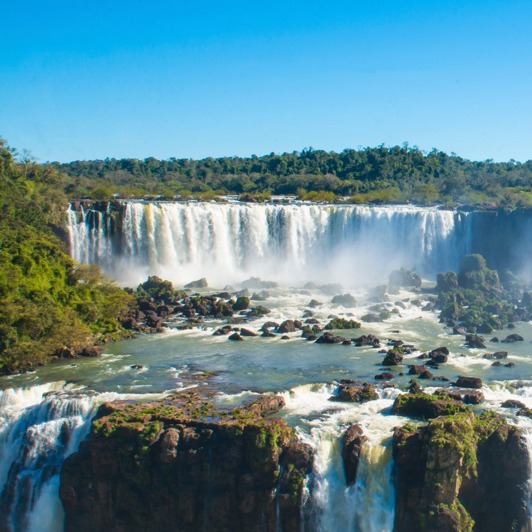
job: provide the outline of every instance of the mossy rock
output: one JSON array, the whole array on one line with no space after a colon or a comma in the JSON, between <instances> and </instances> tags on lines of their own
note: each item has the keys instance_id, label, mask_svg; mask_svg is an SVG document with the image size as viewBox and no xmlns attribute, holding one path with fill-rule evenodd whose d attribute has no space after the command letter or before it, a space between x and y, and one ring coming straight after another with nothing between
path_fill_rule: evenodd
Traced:
<instances>
[{"instance_id":1,"label":"mossy rock","mask_svg":"<svg viewBox=\"0 0 532 532\"><path fill-rule=\"evenodd\" d=\"M416 393L411 393L403 394L397 397L392 407L392 414L403 415L409 417L424 419L431 419L441 416L454 415L460 413L470 412L471 410L461 402L444 395L431 395L421 392Z\"/></svg>"}]
</instances>

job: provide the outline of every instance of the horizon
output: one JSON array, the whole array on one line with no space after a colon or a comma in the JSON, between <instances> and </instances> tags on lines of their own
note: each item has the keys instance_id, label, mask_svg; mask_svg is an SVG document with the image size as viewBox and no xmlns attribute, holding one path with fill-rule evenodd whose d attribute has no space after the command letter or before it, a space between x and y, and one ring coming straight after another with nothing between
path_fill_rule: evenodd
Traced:
<instances>
[{"instance_id":1,"label":"horizon","mask_svg":"<svg viewBox=\"0 0 532 532\"><path fill-rule=\"evenodd\" d=\"M304 146L317 146L326 152L409 143L427 153L435 149L473 161L524 162L532 159L529 125L532 121L532 70L529 66L532 52L528 23L532 16L532 4L523 0L486 0L481 6L452 0L442 5L434 0L393 1L339 0L327 8L315 0L253 5L237 0L226 6L209 0L202 3L135 0L77 6L63 0L44 5L34 0L23 0L22 4L6 4L0 24L0 45L5 52L0 58L0 134L20 150L28 149L38 161L67 162L126 158L201 159L299 151Z\"/></svg>"}]
</instances>

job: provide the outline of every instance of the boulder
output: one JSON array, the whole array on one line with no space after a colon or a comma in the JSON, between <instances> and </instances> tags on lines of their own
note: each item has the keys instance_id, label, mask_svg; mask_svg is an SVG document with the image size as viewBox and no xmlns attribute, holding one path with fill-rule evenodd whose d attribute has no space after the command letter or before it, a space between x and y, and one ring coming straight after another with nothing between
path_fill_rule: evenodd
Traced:
<instances>
[{"instance_id":1,"label":"boulder","mask_svg":"<svg viewBox=\"0 0 532 532\"><path fill-rule=\"evenodd\" d=\"M456 386L462 388L469 388L478 389L482 388L483 383L481 379L477 377L459 376L456 382Z\"/></svg>"},{"instance_id":2,"label":"boulder","mask_svg":"<svg viewBox=\"0 0 532 532\"><path fill-rule=\"evenodd\" d=\"M369 383L353 382L355 383L341 383L338 388L336 394L330 398L331 401L350 402L363 403L369 401L378 399L378 395L376 391L375 386Z\"/></svg>"},{"instance_id":3,"label":"boulder","mask_svg":"<svg viewBox=\"0 0 532 532\"><path fill-rule=\"evenodd\" d=\"M245 328L241 328L240 331L240 335L243 337L254 337L259 335L255 332Z\"/></svg>"},{"instance_id":4,"label":"boulder","mask_svg":"<svg viewBox=\"0 0 532 532\"><path fill-rule=\"evenodd\" d=\"M486 348L484 338L475 334L467 334L466 337L466 345L470 348L477 348L482 349Z\"/></svg>"},{"instance_id":5,"label":"boulder","mask_svg":"<svg viewBox=\"0 0 532 532\"><path fill-rule=\"evenodd\" d=\"M356 424L352 424L344 433L342 439L342 452L343 464L346 482L347 485L353 485L356 480L357 473L360 455L363 444L369 439L363 433L362 428Z\"/></svg>"},{"instance_id":6,"label":"boulder","mask_svg":"<svg viewBox=\"0 0 532 532\"><path fill-rule=\"evenodd\" d=\"M92 345L94 346L87 346L82 349L80 353L80 356L85 357L97 357L101 355L102 353L102 347L96 346Z\"/></svg>"},{"instance_id":7,"label":"boulder","mask_svg":"<svg viewBox=\"0 0 532 532\"><path fill-rule=\"evenodd\" d=\"M294 325L294 320L284 320L279 326L277 332L281 334L295 332L296 330L295 323Z\"/></svg>"},{"instance_id":8,"label":"boulder","mask_svg":"<svg viewBox=\"0 0 532 532\"><path fill-rule=\"evenodd\" d=\"M232 305L234 311L239 311L248 309L250 306L250 298L247 296L242 296L237 298L236 302Z\"/></svg>"},{"instance_id":9,"label":"boulder","mask_svg":"<svg viewBox=\"0 0 532 532\"><path fill-rule=\"evenodd\" d=\"M403 356L401 352L396 349L389 349L382 363L383 366L397 366L401 364L403 360Z\"/></svg>"},{"instance_id":10,"label":"boulder","mask_svg":"<svg viewBox=\"0 0 532 532\"><path fill-rule=\"evenodd\" d=\"M448 359L449 351L447 347L440 347L433 350L428 353L429 357L435 362L439 364L446 363Z\"/></svg>"},{"instance_id":11,"label":"boulder","mask_svg":"<svg viewBox=\"0 0 532 532\"><path fill-rule=\"evenodd\" d=\"M228 337L228 340L235 341L243 341L243 339L241 335L238 333L236 332L232 334Z\"/></svg>"},{"instance_id":12,"label":"boulder","mask_svg":"<svg viewBox=\"0 0 532 532\"><path fill-rule=\"evenodd\" d=\"M512 343L520 341L524 341L524 339L523 337L519 335L514 333L507 336L505 339L501 340L504 343Z\"/></svg>"},{"instance_id":13,"label":"boulder","mask_svg":"<svg viewBox=\"0 0 532 532\"><path fill-rule=\"evenodd\" d=\"M321 344L337 344L342 343L345 339L344 337L333 335L333 334L329 332L325 332L323 335L316 339L316 343ZM306 338L309 339L309 337Z\"/></svg>"},{"instance_id":14,"label":"boulder","mask_svg":"<svg viewBox=\"0 0 532 532\"><path fill-rule=\"evenodd\" d=\"M208 283L206 278L203 278L196 280L184 285L184 288L191 289L203 288L207 288L208 287Z\"/></svg>"},{"instance_id":15,"label":"boulder","mask_svg":"<svg viewBox=\"0 0 532 532\"><path fill-rule=\"evenodd\" d=\"M351 294L345 293L347 294L340 295L336 295L332 298L331 303L334 304L340 305L344 307L355 307L356 305L356 299Z\"/></svg>"},{"instance_id":16,"label":"boulder","mask_svg":"<svg viewBox=\"0 0 532 532\"><path fill-rule=\"evenodd\" d=\"M499 360L504 359L508 357L508 352L504 351L498 351L500 352L490 353L484 354L482 358L490 360Z\"/></svg>"}]
</instances>

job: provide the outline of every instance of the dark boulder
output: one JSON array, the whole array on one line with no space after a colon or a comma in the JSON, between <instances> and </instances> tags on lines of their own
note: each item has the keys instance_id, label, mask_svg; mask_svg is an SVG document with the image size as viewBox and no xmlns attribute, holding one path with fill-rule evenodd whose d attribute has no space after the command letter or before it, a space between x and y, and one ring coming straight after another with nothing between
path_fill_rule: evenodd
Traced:
<instances>
[{"instance_id":1,"label":"dark boulder","mask_svg":"<svg viewBox=\"0 0 532 532\"><path fill-rule=\"evenodd\" d=\"M478 348L482 349L486 348L485 342L484 338L475 334L467 334L466 337L466 345L470 348Z\"/></svg>"},{"instance_id":2,"label":"dark boulder","mask_svg":"<svg viewBox=\"0 0 532 532\"><path fill-rule=\"evenodd\" d=\"M481 379L477 377L459 376L456 382L456 387L467 388L478 389L482 388L483 383Z\"/></svg>"},{"instance_id":3,"label":"dark boulder","mask_svg":"<svg viewBox=\"0 0 532 532\"><path fill-rule=\"evenodd\" d=\"M362 429L359 425L354 424L347 429L343 435L342 442L342 452L343 464L346 482L347 485L355 484L360 456L363 444L369 439L363 433Z\"/></svg>"},{"instance_id":4,"label":"dark boulder","mask_svg":"<svg viewBox=\"0 0 532 532\"><path fill-rule=\"evenodd\" d=\"M293 320L286 320L280 324L278 328L277 332L281 334L295 332L296 328Z\"/></svg>"},{"instance_id":5,"label":"dark boulder","mask_svg":"<svg viewBox=\"0 0 532 532\"><path fill-rule=\"evenodd\" d=\"M243 339L240 334L235 332L236 333L234 333L228 337L228 340L235 341L243 341Z\"/></svg>"},{"instance_id":6,"label":"dark boulder","mask_svg":"<svg viewBox=\"0 0 532 532\"><path fill-rule=\"evenodd\" d=\"M102 347L96 346L86 346L81 350L80 355L80 356L85 357L97 357L101 355L102 353Z\"/></svg>"},{"instance_id":7,"label":"dark boulder","mask_svg":"<svg viewBox=\"0 0 532 532\"><path fill-rule=\"evenodd\" d=\"M504 343L512 343L520 341L524 341L523 337L519 335L514 333L509 335L504 339L501 341Z\"/></svg>"},{"instance_id":8,"label":"dark boulder","mask_svg":"<svg viewBox=\"0 0 532 532\"><path fill-rule=\"evenodd\" d=\"M240 335L244 337L254 337L259 335L255 332L245 328L241 328L240 331Z\"/></svg>"},{"instance_id":9,"label":"dark boulder","mask_svg":"<svg viewBox=\"0 0 532 532\"><path fill-rule=\"evenodd\" d=\"M379 399L374 384L366 383L354 382L356 383L348 383L340 384L335 395L334 395L329 399L333 401L363 403L369 401Z\"/></svg>"},{"instance_id":10,"label":"dark boulder","mask_svg":"<svg viewBox=\"0 0 532 532\"><path fill-rule=\"evenodd\" d=\"M403 360L403 356L401 352L396 349L390 349L387 353L382 363L383 366L397 366L401 364Z\"/></svg>"}]
</instances>

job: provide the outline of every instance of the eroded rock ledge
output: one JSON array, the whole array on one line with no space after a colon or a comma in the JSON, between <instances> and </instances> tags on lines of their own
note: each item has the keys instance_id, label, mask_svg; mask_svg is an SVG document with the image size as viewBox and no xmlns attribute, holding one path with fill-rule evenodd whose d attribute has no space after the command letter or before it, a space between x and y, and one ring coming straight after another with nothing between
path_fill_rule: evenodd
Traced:
<instances>
[{"instance_id":1,"label":"eroded rock ledge","mask_svg":"<svg viewBox=\"0 0 532 532\"><path fill-rule=\"evenodd\" d=\"M282 397L264 396L250 405L223 411L195 393L188 392L175 395L163 401L137 404L115 403L102 405L93 424L90 436L81 445L79 451L67 459L62 470L60 494L65 511L65 530L78 532L99 530L118 531L272 531L280 524L283 531L301 530L301 501L305 476L312 470L312 452L310 447L298 441L290 427L283 420L264 417L279 410L284 403Z\"/></svg>"},{"instance_id":2,"label":"eroded rock ledge","mask_svg":"<svg viewBox=\"0 0 532 532\"><path fill-rule=\"evenodd\" d=\"M493 412L487 411L477 417L469 411L433 418L428 425L417 428L409 424L394 431L393 452L395 463L396 512L394 531L399 532L413 531L426 532L463 532L520 531L525 529L527 518L526 504L527 496L526 490L530 467L526 446L519 429L508 425L504 419Z\"/></svg>"}]
</instances>

